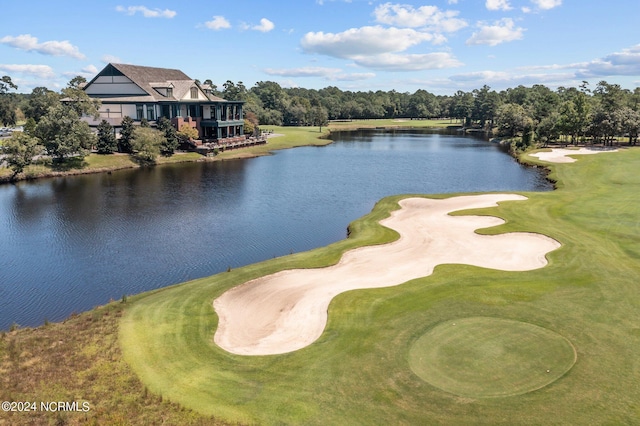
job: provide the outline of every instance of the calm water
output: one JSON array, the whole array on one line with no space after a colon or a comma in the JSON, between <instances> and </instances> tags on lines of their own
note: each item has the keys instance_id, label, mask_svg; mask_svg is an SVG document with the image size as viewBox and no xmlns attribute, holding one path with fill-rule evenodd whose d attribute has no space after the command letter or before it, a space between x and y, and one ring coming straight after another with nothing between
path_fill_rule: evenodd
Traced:
<instances>
[{"instance_id":1,"label":"calm water","mask_svg":"<svg viewBox=\"0 0 640 426\"><path fill-rule=\"evenodd\" d=\"M337 142L325 147L308 147L281 151L272 156L245 160L189 164L47 180L0 186L0 329L6 329L14 322L24 326L40 325L45 319L54 321L121 297L218 272L278 256L326 245L344 238L348 223L369 212L377 200L388 195L404 193L433 193L479 191L545 190L552 189L538 171L520 166L496 145L476 138L411 131L342 133Z\"/></svg>"}]
</instances>

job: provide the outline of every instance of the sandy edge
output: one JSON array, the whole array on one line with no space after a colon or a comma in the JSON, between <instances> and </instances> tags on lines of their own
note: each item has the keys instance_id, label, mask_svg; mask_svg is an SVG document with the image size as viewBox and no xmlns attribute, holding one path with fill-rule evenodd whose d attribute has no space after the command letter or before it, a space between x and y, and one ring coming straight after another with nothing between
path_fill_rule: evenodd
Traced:
<instances>
[{"instance_id":1,"label":"sandy edge","mask_svg":"<svg viewBox=\"0 0 640 426\"><path fill-rule=\"evenodd\" d=\"M529 154L533 157L536 157L544 161L555 163L572 163L578 160L575 159L568 156L570 155L588 155L611 152L617 152L617 149L601 149L591 148L569 149L555 148L550 151L540 152Z\"/></svg>"},{"instance_id":2,"label":"sandy edge","mask_svg":"<svg viewBox=\"0 0 640 426\"><path fill-rule=\"evenodd\" d=\"M488 216L449 216L450 212L461 210L496 206L499 201L526 200L523 196L512 194L484 194L456 197L440 200L424 198L406 198L399 202L401 208L379 223L397 231L401 235L398 240L387 244L362 247L346 252L337 264L326 268L286 270L253 280L228 290L212 303L219 317L219 325L214 337L215 343L229 352L242 355L263 355L287 353L306 347L319 338L326 326L328 305L335 296L348 290L395 286L414 279L430 275L438 264L464 264L509 271L522 271L540 268L548 264L545 255L561 246L558 242L544 235L529 233L512 233L490 236L475 234L476 229L495 226L504 222L500 218Z\"/></svg>"}]
</instances>

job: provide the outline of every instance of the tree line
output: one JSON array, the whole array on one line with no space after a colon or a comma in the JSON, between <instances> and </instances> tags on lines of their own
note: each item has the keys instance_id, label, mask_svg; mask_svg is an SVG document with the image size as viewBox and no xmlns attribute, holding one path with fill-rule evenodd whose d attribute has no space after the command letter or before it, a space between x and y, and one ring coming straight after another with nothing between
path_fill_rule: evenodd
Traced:
<instances>
[{"instance_id":1,"label":"tree line","mask_svg":"<svg viewBox=\"0 0 640 426\"><path fill-rule=\"evenodd\" d=\"M447 118L464 127L492 131L499 136L511 141L514 148L520 150L536 144L546 144L560 140L566 143L590 142L612 144L620 137L628 138L629 144L636 144L640 130L640 87L632 91L600 80L592 89L586 81L578 87L559 87L555 91L543 85L519 86L498 92L487 86L467 92L459 90L452 95L436 95L421 88L415 92L381 91L345 91L333 86L320 89L284 88L274 81L260 81L249 89L241 82L226 81L220 89L208 79L201 83L196 80L197 84L210 88L214 95L233 101L245 101L245 131L250 133L260 125L324 126L330 120L398 118L422 119ZM116 140L111 126L104 120L95 135L80 117L89 115L97 118L100 101L89 97L82 89L85 78L76 76L59 94L44 87L36 87L31 94L14 94L17 87L8 75L0 78L0 124L13 125L18 121L25 121L24 132L4 144L4 154L10 155L8 160L18 174L40 150L59 162L71 156L83 156L92 148L105 155L117 151L135 154L140 161L152 163L157 155L172 155L180 140L194 137L188 129L175 130L167 120L159 119L154 130L144 120L136 127L130 118L125 118L120 138Z\"/></svg>"},{"instance_id":2,"label":"tree line","mask_svg":"<svg viewBox=\"0 0 640 426\"><path fill-rule=\"evenodd\" d=\"M498 92L485 85L481 88L466 92L461 90L452 95L436 95L420 88L414 93L391 91L346 92L334 86L322 89L284 88L272 81L260 81L249 89L241 82L227 81L221 89L212 85L214 93L225 99L245 101L246 116L255 118L257 123L265 125L317 125L327 119L333 120L409 118L414 119L449 118L463 126L495 131L499 136L516 139L519 149L535 143L547 143L559 140L575 143L588 140L592 142L610 144L616 136L628 136L630 145L637 143L640 126L640 87L632 91L602 80L592 89L586 81L578 87L563 87L553 90L543 85L519 86ZM211 85L211 79L204 82Z\"/></svg>"}]
</instances>

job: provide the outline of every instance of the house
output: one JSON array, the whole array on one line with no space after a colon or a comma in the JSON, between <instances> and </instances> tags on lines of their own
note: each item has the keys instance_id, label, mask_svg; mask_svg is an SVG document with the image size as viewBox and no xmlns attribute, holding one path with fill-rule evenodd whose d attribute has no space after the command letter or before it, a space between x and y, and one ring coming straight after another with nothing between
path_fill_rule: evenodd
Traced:
<instances>
[{"instance_id":1,"label":"house","mask_svg":"<svg viewBox=\"0 0 640 426\"><path fill-rule=\"evenodd\" d=\"M84 86L84 90L90 97L100 99L102 103L97 120L85 117L92 127L96 126L104 119L117 129L121 126L122 120L126 115L139 122L145 117L153 126L160 117L167 117L178 130L185 124L197 129L202 140L209 141L218 141L243 135L243 101L228 101L213 95L209 86L199 84L179 70L132 65L110 63Z\"/></svg>"}]
</instances>

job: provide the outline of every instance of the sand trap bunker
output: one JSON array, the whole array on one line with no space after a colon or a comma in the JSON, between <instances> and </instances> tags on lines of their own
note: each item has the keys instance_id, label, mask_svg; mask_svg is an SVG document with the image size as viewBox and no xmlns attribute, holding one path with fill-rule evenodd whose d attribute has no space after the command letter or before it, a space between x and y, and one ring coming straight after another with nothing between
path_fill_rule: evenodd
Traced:
<instances>
[{"instance_id":1,"label":"sand trap bunker","mask_svg":"<svg viewBox=\"0 0 640 426\"><path fill-rule=\"evenodd\" d=\"M569 341L555 332L529 323L488 317L474 317L447 321L437 325L422 336L412 345L409 355L409 366L421 378L437 388L460 396L478 398L497 397L517 395L539 389L553 382L564 375L576 362L576 351Z\"/></svg>"},{"instance_id":2,"label":"sand trap bunker","mask_svg":"<svg viewBox=\"0 0 640 426\"><path fill-rule=\"evenodd\" d=\"M509 271L522 271L540 268L547 264L545 254L561 246L558 242L543 235L530 233L513 233L490 236L477 235L474 230L502 224L504 220L489 216L449 216L449 212L466 209L492 207L499 201L527 199L523 196L512 194L485 194L444 199L408 198L400 201L401 208L379 223L400 233L399 240L388 244L358 248L345 253L338 264L324 268L287 270L253 280L229 290L214 301L214 307L219 317L219 324L214 338L215 344L232 353L246 355L262 355L287 353L307 346L320 337L326 324L328 304L337 295L348 290L394 286L417 278L429 276L437 264L464 264Z\"/></svg>"},{"instance_id":3,"label":"sand trap bunker","mask_svg":"<svg viewBox=\"0 0 640 426\"><path fill-rule=\"evenodd\" d=\"M556 163L572 163L577 160L567 156L570 155L587 155L611 152L617 152L617 149L604 149L582 148L577 150L567 149L555 149L555 148L550 151L531 154L531 156L536 157L544 161Z\"/></svg>"}]
</instances>

